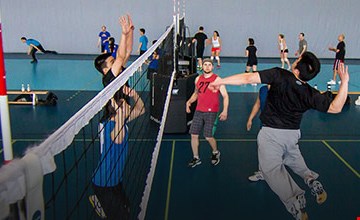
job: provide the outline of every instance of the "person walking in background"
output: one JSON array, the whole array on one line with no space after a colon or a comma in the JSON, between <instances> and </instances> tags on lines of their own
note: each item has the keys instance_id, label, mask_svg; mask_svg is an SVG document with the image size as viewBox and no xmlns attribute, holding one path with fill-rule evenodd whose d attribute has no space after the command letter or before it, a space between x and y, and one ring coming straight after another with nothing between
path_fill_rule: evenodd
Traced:
<instances>
[{"instance_id":1,"label":"person walking in background","mask_svg":"<svg viewBox=\"0 0 360 220\"><path fill-rule=\"evenodd\" d=\"M299 37L299 47L297 51L295 52L295 56L300 57L301 57L303 53L307 51L308 48L307 43L307 42L304 37L305 36L304 33L300 33L298 39Z\"/></svg>"},{"instance_id":2,"label":"person walking in background","mask_svg":"<svg viewBox=\"0 0 360 220\"><path fill-rule=\"evenodd\" d=\"M147 51L148 39L146 35L145 34L145 29L143 28L141 28L139 29L140 33L139 43L138 50L137 50L140 56Z\"/></svg>"},{"instance_id":3,"label":"person walking in background","mask_svg":"<svg viewBox=\"0 0 360 220\"><path fill-rule=\"evenodd\" d=\"M285 37L283 34L279 34L278 37L278 45L280 53L281 63L281 68L285 68L285 61L288 66L288 68L286 69L290 70L291 68L290 61L288 59L288 51L289 53L286 42Z\"/></svg>"},{"instance_id":4,"label":"person walking in background","mask_svg":"<svg viewBox=\"0 0 360 220\"><path fill-rule=\"evenodd\" d=\"M97 47L100 47L101 45L101 51L99 52L103 53L105 49L106 43L111 35L106 29L106 27L104 24L101 28L101 32L98 35L99 38L98 39Z\"/></svg>"},{"instance_id":5,"label":"person walking in background","mask_svg":"<svg viewBox=\"0 0 360 220\"><path fill-rule=\"evenodd\" d=\"M236 74L222 79L219 77L209 85L209 89L215 92L219 90L220 86L227 85L240 85L254 83L258 83L269 84L271 87L268 93L265 107L260 116L262 127L257 136L259 165L265 180L269 186L278 196L288 211L296 220L304 220L308 219L306 207L305 191L300 188L287 170L287 167L303 179L315 197L318 204L325 202L327 198L327 194L319 180L318 181L319 174L309 169L300 151L299 140L301 136L300 127L301 121L305 112L310 109L314 109L319 111L333 114L340 113L347 99L349 75L348 68L341 64L339 67L339 75L342 81L338 93L335 98L327 93L322 93L310 86L307 82L314 78L320 71L320 60L312 53L307 51L293 63L291 72L280 68L274 68L251 73Z\"/></svg>"},{"instance_id":6,"label":"person walking in background","mask_svg":"<svg viewBox=\"0 0 360 220\"><path fill-rule=\"evenodd\" d=\"M210 59L213 60L215 58L217 62L217 68L219 68L221 67L220 60L220 54L221 50L222 42L219 35L218 31L215 30L211 39L212 47L211 51L211 55Z\"/></svg>"},{"instance_id":7,"label":"person walking in background","mask_svg":"<svg viewBox=\"0 0 360 220\"><path fill-rule=\"evenodd\" d=\"M338 41L339 41L336 48L332 47L329 47L329 50L335 52L336 54L334 63L333 68L333 79L328 82L328 84L334 85L336 84L336 80L339 69L339 65L343 63L344 63L346 50L344 39L345 39L345 35L344 34L340 34L338 37ZM339 85L341 82L342 81L339 81Z\"/></svg>"},{"instance_id":8,"label":"person walking in background","mask_svg":"<svg viewBox=\"0 0 360 220\"><path fill-rule=\"evenodd\" d=\"M45 54L57 54L57 52L55 51L45 50L41 44L40 43L40 42L34 39L28 39L25 37L21 37L21 41L29 46L27 54L31 56L32 58L31 64L32 63L37 63L38 61L35 55L37 51L39 51Z\"/></svg>"},{"instance_id":9,"label":"person walking in background","mask_svg":"<svg viewBox=\"0 0 360 220\"><path fill-rule=\"evenodd\" d=\"M254 45L255 43L253 38L249 38L248 41L248 46L245 51L245 56L249 58L248 59L246 66L246 71L244 72L250 72L251 68L253 73L257 71L257 54L256 56L257 49ZM255 86L258 84L253 84L251 85Z\"/></svg>"},{"instance_id":10,"label":"person walking in background","mask_svg":"<svg viewBox=\"0 0 360 220\"><path fill-rule=\"evenodd\" d=\"M115 39L112 37L111 36L106 44L105 48L104 53L111 53L111 55L115 58L116 58L116 54L118 49L118 45L116 44L115 43Z\"/></svg>"},{"instance_id":11,"label":"person walking in background","mask_svg":"<svg viewBox=\"0 0 360 220\"><path fill-rule=\"evenodd\" d=\"M205 46L206 46L205 44L208 37L207 36L204 32L204 30L203 26L200 26L198 31L194 36L192 40L193 45L195 42L196 44L196 55L198 63L198 69L202 70L202 63L204 52Z\"/></svg>"},{"instance_id":12,"label":"person walking in background","mask_svg":"<svg viewBox=\"0 0 360 220\"><path fill-rule=\"evenodd\" d=\"M220 152L217 147L216 139L213 136L213 129L220 107L220 99L219 95L221 94L223 98L223 110L218 117L222 121L227 119L229 99L225 86L220 87L219 91L215 92L208 89L208 85L219 77L213 72L213 64L211 59L204 59L203 64L203 73L195 79L195 91L186 103L186 112L189 113L191 112L190 106L196 101L197 101L196 109L193 118L189 133L191 134L191 144L193 155L193 157L187 165L192 168L202 163L199 156L199 135L202 129L206 140L208 141L212 150L211 164L214 166L220 162Z\"/></svg>"}]
</instances>

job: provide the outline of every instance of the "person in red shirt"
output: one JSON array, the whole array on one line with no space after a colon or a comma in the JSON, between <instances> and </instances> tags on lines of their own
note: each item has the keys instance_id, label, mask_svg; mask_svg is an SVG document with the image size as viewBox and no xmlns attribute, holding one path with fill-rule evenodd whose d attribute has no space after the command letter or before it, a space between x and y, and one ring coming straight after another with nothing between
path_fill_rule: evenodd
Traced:
<instances>
[{"instance_id":1,"label":"person in red shirt","mask_svg":"<svg viewBox=\"0 0 360 220\"><path fill-rule=\"evenodd\" d=\"M222 121L227 119L229 100L228 94L225 86L221 86L218 91L214 92L208 88L209 84L219 77L213 72L213 64L211 59L204 59L202 67L203 69L203 74L199 76L195 79L195 91L186 103L186 112L190 113L191 104L197 101L197 105L189 132L191 135L191 142L193 157L189 163L189 167L194 167L201 164L198 150L199 144L199 134L203 128L205 138L209 143L212 149L212 155L211 162L215 167L220 161L220 152L217 147L216 139L213 136L213 129L217 116ZM220 107L220 93L223 98L223 111L218 115Z\"/></svg>"}]
</instances>

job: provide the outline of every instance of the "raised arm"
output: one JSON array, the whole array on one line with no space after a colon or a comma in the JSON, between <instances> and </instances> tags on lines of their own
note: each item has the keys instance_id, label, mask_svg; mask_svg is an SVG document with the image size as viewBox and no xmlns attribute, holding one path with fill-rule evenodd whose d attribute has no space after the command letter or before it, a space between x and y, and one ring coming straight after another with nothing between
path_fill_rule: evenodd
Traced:
<instances>
[{"instance_id":1,"label":"raised arm","mask_svg":"<svg viewBox=\"0 0 360 220\"><path fill-rule=\"evenodd\" d=\"M344 105L348 95L348 85L349 77L348 70L348 66L345 67L345 66L342 62L339 67L339 71L338 71L341 82L340 87L338 91L338 93L334 99L331 103L329 108L327 112L330 113L340 113Z\"/></svg>"},{"instance_id":2,"label":"raised arm","mask_svg":"<svg viewBox=\"0 0 360 220\"><path fill-rule=\"evenodd\" d=\"M119 22L122 28L122 34L121 34L119 46L117 52L116 58L111 68L112 72L113 72L114 76L116 76L120 74L122 70L122 68L125 64L126 50L126 37L129 33L130 31L130 27L128 22L126 18L126 16L122 16L119 18Z\"/></svg>"}]
</instances>

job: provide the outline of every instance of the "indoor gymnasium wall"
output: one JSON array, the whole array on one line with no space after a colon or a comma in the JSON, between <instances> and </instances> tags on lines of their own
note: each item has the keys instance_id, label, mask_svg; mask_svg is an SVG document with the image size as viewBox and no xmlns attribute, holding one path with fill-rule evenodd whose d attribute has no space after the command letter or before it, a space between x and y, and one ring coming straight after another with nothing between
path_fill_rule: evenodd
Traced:
<instances>
[{"instance_id":1,"label":"indoor gymnasium wall","mask_svg":"<svg viewBox=\"0 0 360 220\"><path fill-rule=\"evenodd\" d=\"M254 38L259 57L278 57L277 37L279 33L284 33L289 49L289 57L293 57L298 45L298 33L304 32L309 45L309 49L322 58L333 58L335 53L328 51L328 47L337 45L337 36L344 32L347 49L346 58L360 58L360 29L359 24L360 16L357 10L360 6L360 2L356 0L337 1L333 0L304 0L300 1L292 0L228 0L224 1L212 0L180 0L181 6L185 1L185 9L186 23L189 28L189 34L193 35L200 25L204 26L206 32L210 37L214 30L218 30L223 41L222 56L238 57L243 55L249 37ZM124 0L109 0L105 1L93 0L34 0L30 1L18 0L0 0L2 26L3 32L4 51L10 53L22 53L26 51L26 46L19 41L21 36L38 39L46 49L54 49L61 53L90 54L97 54L99 50L96 46L100 27L105 24L118 43L121 31L118 22L118 16L129 12L133 18L136 29L134 37L134 45L133 54L136 53L139 35L138 28L145 27L150 42L160 36L173 19L173 1L167 0L138 0L134 1ZM183 13L182 6L179 13ZM208 46L206 54L210 52Z\"/></svg>"}]
</instances>

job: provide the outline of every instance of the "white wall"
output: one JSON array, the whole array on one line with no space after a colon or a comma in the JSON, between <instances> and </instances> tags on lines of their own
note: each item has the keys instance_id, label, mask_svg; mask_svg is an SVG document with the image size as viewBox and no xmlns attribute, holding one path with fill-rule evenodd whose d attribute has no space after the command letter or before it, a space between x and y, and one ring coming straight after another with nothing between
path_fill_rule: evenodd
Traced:
<instances>
[{"instance_id":1,"label":"white wall","mask_svg":"<svg viewBox=\"0 0 360 220\"><path fill-rule=\"evenodd\" d=\"M338 34L344 33L347 47L346 58L360 58L360 16L358 12L360 1L356 0L346 0L342 1L332 0L224 0L180 0L181 5L185 2L186 22L192 35L197 31L199 25L203 25L209 37L214 30L218 30L223 41L222 56L243 56L248 37L254 37L259 57L278 57L277 42L277 35L281 33L285 34L290 52L289 56L293 56L298 46L298 32L304 32L311 51L324 58L334 58L334 53L327 50L328 46L336 46ZM22 36L38 39L45 48L56 50L61 53L93 54L98 53L97 42L97 35L100 30L101 25L105 24L117 42L121 32L118 22L118 17L127 12L132 15L137 31L141 26L146 29L150 42L161 35L172 21L174 1L170 0L77 0L0 0L4 48L4 52L26 52L26 46L18 39ZM136 30L134 38L134 53L137 51L139 34Z\"/></svg>"}]
</instances>

